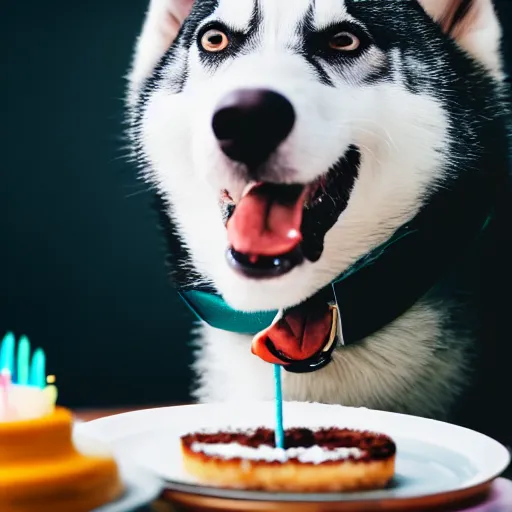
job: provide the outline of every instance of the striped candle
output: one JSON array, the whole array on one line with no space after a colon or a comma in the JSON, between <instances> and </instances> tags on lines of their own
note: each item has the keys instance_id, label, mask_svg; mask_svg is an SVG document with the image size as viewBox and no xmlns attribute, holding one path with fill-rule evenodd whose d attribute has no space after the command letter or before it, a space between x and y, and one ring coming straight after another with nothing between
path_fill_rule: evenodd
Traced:
<instances>
[{"instance_id":1,"label":"striped candle","mask_svg":"<svg viewBox=\"0 0 512 512\"><path fill-rule=\"evenodd\" d=\"M5 368L5 369L0 370L0 390L2 405L3 414L7 417L10 411L10 405L9 394L11 383L11 373L9 369Z\"/></svg>"}]
</instances>

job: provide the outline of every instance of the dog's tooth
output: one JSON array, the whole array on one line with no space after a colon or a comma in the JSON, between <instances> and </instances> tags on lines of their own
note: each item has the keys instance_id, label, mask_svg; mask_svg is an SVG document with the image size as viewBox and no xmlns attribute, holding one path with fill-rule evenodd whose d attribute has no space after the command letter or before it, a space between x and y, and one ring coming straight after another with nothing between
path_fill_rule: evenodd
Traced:
<instances>
[{"instance_id":1,"label":"dog's tooth","mask_svg":"<svg viewBox=\"0 0 512 512\"><path fill-rule=\"evenodd\" d=\"M242 184L238 183L237 183L230 188L230 194L234 204L238 204L241 199L246 186Z\"/></svg>"},{"instance_id":2,"label":"dog's tooth","mask_svg":"<svg viewBox=\"0 0 512 512\"><path fill-rule=\"evenodd\" d=\"M242 192L241 197L242 198L246 196L258 183L258 182L253 181L246 185Z\"/></svg>"}]
</instances>

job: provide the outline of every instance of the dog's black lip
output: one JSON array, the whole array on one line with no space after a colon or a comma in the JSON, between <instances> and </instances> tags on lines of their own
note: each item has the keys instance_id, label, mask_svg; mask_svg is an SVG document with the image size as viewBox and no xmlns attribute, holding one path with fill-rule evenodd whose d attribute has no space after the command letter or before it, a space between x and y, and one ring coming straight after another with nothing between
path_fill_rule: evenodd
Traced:
<instances>
[{"instance_id":1,"label":"dog's black lip","mask_svg":"<svg viewBox=\"0 0 512 512\"><path fill-rule=\"evenodd\" d=\"M273 343L267 339L266 344L267 348L272 355L283 362L283 367L287 372L299 374L310 373L320 370L329 364L332 360L332 354L337 344L336 340L328 350L324 352L323 349L306 360L298 361L290 359L284 355L281 351L277 350Z\"/></svg>"},{"instance_id":2,"label":"dog's black lip","mask_svg":"<svg viewBox=\"0 0 512 512\"><path fill-rule=\"evenodd\" d=\"M248 256L242 253L237 252L233 248L229 248L226 255L227 261L231 268L247 277L256 278L269 278L284 275L303 262L303 254L300 247L296 247L293 251L282 255L266 257L260 256L257 264L251 263Z\"/></svg>"},{"instance_id":3,"label":"dog's black lip","mask_svg":"<svg viewBox=\"0 0 512 512\"><path fill-rule=\"evenodd\" d=\"M257 269L246 256L236 252L233 248L229 248L226 254L228 263L233 269L247 277L257 279L277 277L288 273L306 259L311 262L318 262L323 252L325 235L335 224L346 208L359 171L360 159L360 150L352 144L346 152L329 170L325 177L322 194L304 208L301 230L303 239L299 247L288 255L279 255L262 258L270 263L274 260L281 260L281 264L258 265ZM226 224L236 208L234 204L225 201L222 205L224 220Z\"/></svg>"}]
</instances>

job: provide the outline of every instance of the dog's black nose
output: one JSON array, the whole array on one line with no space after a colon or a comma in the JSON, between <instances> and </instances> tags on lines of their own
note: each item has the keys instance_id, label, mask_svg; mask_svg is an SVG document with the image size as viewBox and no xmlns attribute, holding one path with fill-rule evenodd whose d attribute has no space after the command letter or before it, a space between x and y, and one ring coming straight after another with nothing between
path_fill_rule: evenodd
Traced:
<instances>
[{"instance_id":1,"label":"dog's black nose","mask_svg":"<svg viewBox=\"0 0 512 512\"><path fill-rule=\"evenodd\" d=\"M266 161L291 132L295 122L295 112L291 103L282 95L272 91L263 89L246 89L234 91L223 98L217 108L213 118L212 126L215 135L223 152L232 160L246 164L250 168L254 168Z\"/></svg>"}]
</instances>

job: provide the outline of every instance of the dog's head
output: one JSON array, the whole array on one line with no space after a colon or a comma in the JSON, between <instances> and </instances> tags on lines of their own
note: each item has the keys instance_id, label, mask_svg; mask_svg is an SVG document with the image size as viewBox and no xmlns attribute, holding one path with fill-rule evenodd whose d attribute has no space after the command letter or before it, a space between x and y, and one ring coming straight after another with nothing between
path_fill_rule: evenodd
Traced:
<instances>
[{"instance_id":1,"label":"dog's head","mask_svg":"<svg viewBox=\"0 0 512 512\"><path fill-rule=\"evenodd\" d=\"M212 282L231 305L242 310L275 309L292 306L308 298L371 249L386 241L400 226L415 217L437 188L472 163L472 154L486 148L477 149L478 133L495 111L471 98L488 94L491 104L502 76L499 53L500 29L490 0L195 0L151 0L130 77L131 137L146 176L170 202L172 218L198 272Z\"/></svg>"}]
</instances>

